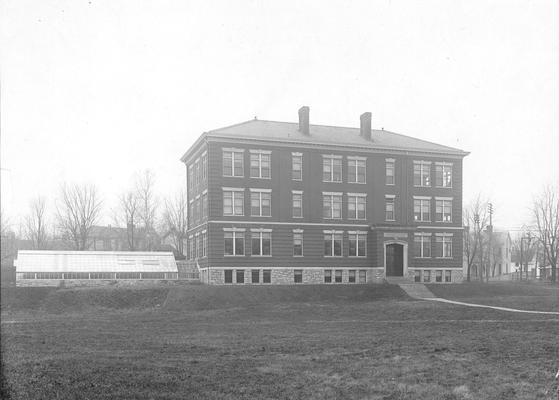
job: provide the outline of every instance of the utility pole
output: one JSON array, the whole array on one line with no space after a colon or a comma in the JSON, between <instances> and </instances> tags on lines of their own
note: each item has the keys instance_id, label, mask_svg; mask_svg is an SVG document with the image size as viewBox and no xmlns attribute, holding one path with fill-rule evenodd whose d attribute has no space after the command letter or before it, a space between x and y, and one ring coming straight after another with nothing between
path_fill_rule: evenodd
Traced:
<instances>
[{"instance_id":1,"label":"utility pole","mask_svg":"<svg viewBox=\"0 0 559 400\"><path fill-rule=\"evenodd\" d=\"M489 236L488 253L488 264L487 279L489 276L489 271L492 267L493 263L492 256L493 258L492 247L492 239L493 227L492 223L493 207L492 203L488 203L489 219L489 225L487 229L488 231Z\"/></svg>"},{"instance_id":2,"label":"utility pole","mask_svg":"<svg viewBox=\"0 0 559 400\"><path fill-rule=\"evenodd\" d=\"M475 239L478 243L479 248L478 246L479 262L478 271L479 277L481 282L483 282L483 256L482 245L480 228L479 224L480 222L480 218L478 213L476 213L475 215L474 213L475 231Z\"/></svg>"}]
</instances>

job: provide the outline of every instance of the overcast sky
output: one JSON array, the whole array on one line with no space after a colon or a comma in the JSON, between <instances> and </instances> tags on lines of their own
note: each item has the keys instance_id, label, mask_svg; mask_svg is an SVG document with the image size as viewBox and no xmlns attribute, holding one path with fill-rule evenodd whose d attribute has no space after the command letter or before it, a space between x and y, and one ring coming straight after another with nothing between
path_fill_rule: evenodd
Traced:
<instances>
[{"instance_id":1,"label":"overcast sky","mask_svg":"<svg viewBox=\"0 0 559 400\"><path fill-rule=\"evenodd\" d=\"M96 183L105 199L105 215L109 216L117 195L129 186L134 172L149 168L156 173L160 195L171 194L186 181L180 157L202 132L254 118L296 122L299 106L310 105L311 123L358 127L360 113L372 111L373 126L470 151L464 162L464 203L481 193L493 200L496 210L495 225L514 228L529 220L528 208L533 196L546 183L559 183L559 1L259 1L44 1L1 0L1 175L2 209L14 220L25 213L32 196L46 195L51 212L61 181Z\"/></svg>"}]
</instances>

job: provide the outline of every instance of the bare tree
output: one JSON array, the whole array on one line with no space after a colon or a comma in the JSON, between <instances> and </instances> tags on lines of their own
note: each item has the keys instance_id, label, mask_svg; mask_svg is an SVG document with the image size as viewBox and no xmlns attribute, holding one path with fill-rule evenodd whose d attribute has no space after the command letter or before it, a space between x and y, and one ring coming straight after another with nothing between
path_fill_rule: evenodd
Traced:
<instances>
[{"instance_id":1,"label":"bare tree","mask_svg":"<svg viewBox=\"0 0 559 400\"><path fill-rule=\"evenodd\" d=\"M140 200L134 191L129 191L119 196L119 204L118 208L114 214L114 218L117 225L125 225L126 227L128 248L131 252L137 250L137 233L140 217Z\"/></svg>"},{"instance_id":2,"label":"bare tree","mask_svg":"<svg viewBox=\"0 0 559 400\"><path fill-rule=\"evenodd\" d=\"M89 238L91 230L99 218L102 204L96 187L92 185L85 185L71 184L73 185L62 184L60 191L60 198L58 202L56 211L58 223L63 235L72 242L75 250L87 250L89 243Z\"/></svg>"},{"instance_id":3,"label":"bare tree","mask_svg":"<svg viewBox=\"0 0 559 400\"><path fill-rule=\"evenodd\" d=\"M163 215L165 229L168 231L172 238L175 246L179 253L184 255L184 240L187 236L187 209L188 211L186 191L180 190L175 196L174 198L166 199L164 203L165 207Z\"/></svg>"},{"instance_id":4,"label":"bare tree","mask_svg":"<svg viewBox=\"0 0 559 400\"><path fill-rule=\"evenodd\" d=\"M33 199L30 204L30 210L24 221L24 226L25 236L27 240L31 241L32 248L38 250L42 250L46 249L48 237L45 211L46 213L46 201L44 197L40 196Z\"/></svg>"},{"instance_id":5,"label":"bare tree","mask_svg":"<svg viewBox=\"0 0 559 400\"><path fill-rule=\"evenodd\" d=\"M476 199L463 209L463 224L465 228L464 237L464 255L467 261L467 282L471 281L472 269L475 269L477 275L482 282L486 263L486 255L484 249L487 239L482 232L487 228L489 219L488 206L488 201L483 199L479 194Z\"/></svg>"},{"instance_id":6,"label":"bare tree","mask_svg":"<svg viewBox=\"0 0 559 400\"><path fill-rule=\"evenodd\" d=\"M142 225L143 229L144 246L145 250L153 250L154 245L152 236L155 231L156 217L157 209L159 204L157 196L155 194L155 174L150 170L146 170L136 176L136 194L139 200L139 219Z\"/></svg>"},{"instance_id":7,"label":"bare tree","mask_svg":"<svg viewBox=\"0 0 559 400\"><path fill-rule=\"evenodd\" d=\"M545 259L549 264L551 268L551 282L557 282L557 267L559 248L559 188L552 186L547 186L534 201L532 209L535 225L535 234L543 249Z\"/></svg>"},{"instance_id":8,"label":"bare tree","mask_svg":"<svg viewBox=\"0 0 559 400\"><path fill-rule=\"evenodd\" d=\"M12 260L14 259L17 252L16 239L15 233L11 230L11 222L3 209L0 209L0 243L1 265L11 265Z\"/></svg>"}]
</instances>

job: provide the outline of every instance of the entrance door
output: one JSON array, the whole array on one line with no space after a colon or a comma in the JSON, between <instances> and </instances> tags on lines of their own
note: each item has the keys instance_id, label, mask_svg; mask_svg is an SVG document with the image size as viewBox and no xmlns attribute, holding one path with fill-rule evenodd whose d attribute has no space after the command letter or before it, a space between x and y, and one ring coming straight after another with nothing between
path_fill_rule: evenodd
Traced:
<instances>
[{"instance_id":1,"label":"entrance door","mask_svg":"<svg viewBox=\"0 0 559 400\"><path fill-rule=\"evenodd\" d=\"M386 276L403 276L403 245L394 243L386 245Z\"/></svg>"}]
</instances>

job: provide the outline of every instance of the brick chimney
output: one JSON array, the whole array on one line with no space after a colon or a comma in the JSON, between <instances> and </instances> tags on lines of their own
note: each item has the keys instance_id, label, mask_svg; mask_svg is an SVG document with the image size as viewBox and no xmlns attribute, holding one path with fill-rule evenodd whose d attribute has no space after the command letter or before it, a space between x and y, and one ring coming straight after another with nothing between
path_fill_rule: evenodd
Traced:
<instances>
[{"instance_id":1,"label":"brick chimney","mask_svg":"<svg viewBox=\"0 0 559 400\"><path fill-rule=\"evenodd\" d=\"M309 112L310 110L308 106L304 106L300 108L298 112L299 116L299 131L305 135L309 135L310 134L309 125Z\"/></svg>"},{"instance_id":2,"label":"brick chimney","mask_svg":"<svg viewBox=\"0 0 559 400\"><path fill-rule=\"evenodd\" d=\"M364 112L360 117L360 136L370 141L371 139L371 135L372 131L371 128L371 124L372 116L370 112Z\"/></svg>"}]
</instances>

